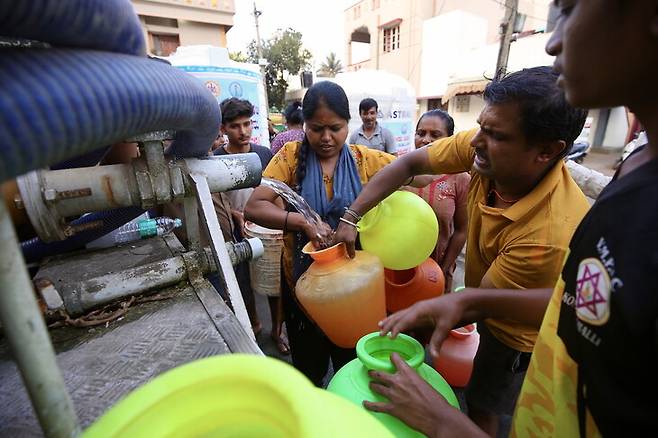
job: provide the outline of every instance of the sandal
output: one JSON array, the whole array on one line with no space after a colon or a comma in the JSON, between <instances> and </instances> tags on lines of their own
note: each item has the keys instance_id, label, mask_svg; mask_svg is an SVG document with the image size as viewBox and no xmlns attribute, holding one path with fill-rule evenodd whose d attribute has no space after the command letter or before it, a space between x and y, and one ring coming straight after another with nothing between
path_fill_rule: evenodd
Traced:
<instances>
[{"instance_id":1,"label":"sandal","mask_svg":"<svg viewBox=\"0 0 658 438\"><path fill-rule=\"evenodd\" d=\"M271 337L274 342L276 345L278 350L281 354L286 355L290 354L290 350L287 339L283 336L277 336L276 334L272 334Z\"/></svg>"}]
</instances>

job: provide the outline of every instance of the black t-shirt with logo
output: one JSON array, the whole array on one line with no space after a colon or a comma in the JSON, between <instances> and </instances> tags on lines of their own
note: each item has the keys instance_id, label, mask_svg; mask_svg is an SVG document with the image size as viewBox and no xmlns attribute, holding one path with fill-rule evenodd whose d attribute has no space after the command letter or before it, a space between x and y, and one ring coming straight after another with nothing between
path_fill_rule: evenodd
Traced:
<instances>
[{"instance_id":1,"label":"black t-shirt with logo","mask_svg":"<svg viewBox=\"0 0 658 438\"><path fill-rule=\"evenodd\" d=\"M613 180L603 191L574 234L570 246L571 251L563 270L565 289L560 311L558 335L564 343L569 354L578 365L578 411L581 435L585 436L585 411L589 411L603 436L617 435L632 436L654 430L658 415L658 159L654 159L621 178Z\"/></svg>"}]
</instances>

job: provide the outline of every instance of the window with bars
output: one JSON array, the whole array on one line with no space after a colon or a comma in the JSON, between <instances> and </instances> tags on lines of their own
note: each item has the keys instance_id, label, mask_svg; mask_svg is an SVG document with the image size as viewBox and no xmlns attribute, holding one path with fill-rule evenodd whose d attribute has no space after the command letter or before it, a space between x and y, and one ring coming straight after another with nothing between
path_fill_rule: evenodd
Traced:
<instances>
[{"instance_id":1,"label":"window with bars","mask_svg":"<svg viewBox=\"0 0 658 438\"><path fill-rule=\"evenodd\" d=\"M438 98L440 99L428 99L428 107L427 109L428 111L436 109L441 109L447 111L448 107L447 103L445 104L442 103L442 99Z\"/></svg>"},{"instance_id":2,"label":"window with bars","mask_svg":"<svg viewBox=\"0 0 658 438\"><path fill-rule=\"evenodd\" d=\"M390 52L400 48L400 30L399 25L392 27L383 29L383 52Z\"/></svg>"},{"instance_id":3,"label":"window with bars","mask_svg":"<svg viewBox=\"0 0 658 438\"><path fill-rule=\"evenodd\" d=\"M374 10L378 9L380 5L380 0L372 0L371 3L371 9Z\"/></svg>"},{"instance_id":4,"label":"window with bars","mask_svg":"<svg viewBox=\"0 0 658 438\"><path fill-rule=\"evenodd\" d=\"M356 19L360 18L361 13L361 9L360 5L358 5L354 7L354 14L353 18Z\"/></svg>"}]
</instances>

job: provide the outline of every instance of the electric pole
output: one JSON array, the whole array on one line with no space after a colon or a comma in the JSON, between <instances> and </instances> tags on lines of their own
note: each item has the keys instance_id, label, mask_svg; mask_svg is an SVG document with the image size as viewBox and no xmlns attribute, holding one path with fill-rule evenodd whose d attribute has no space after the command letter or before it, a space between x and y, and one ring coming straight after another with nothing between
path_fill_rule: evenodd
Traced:
<instances>
[{"instance_id":1,"label":"electric pole","mask_svg":"<svg viewBox=\"0 0 658 438\"><path fill-rule=\"evenodd\" d=\"M497 62L496 69L496 75L502 74L506 74L509 53L517 15L518 0L505 0L505 15L503 20L500 25L500 30L501 38Z\"/></svg>"},{"instance_id":2,"label":"electric pole","mask_svg":"<svg viewBox=\"0 0 658 438\"><path fill-rule=\"evenodd\" d=\"M265 71L266 60L262 56L262 51L261 40L259 30L259 18L263 13L256 8L256 3L254 0L253 5L253 14L255 19L256 33L256 45L257 51L258 63L260 70L265 91L265 105L269 113L269 106L267 92L266 72Z\"/></svg>"}]
</instances>

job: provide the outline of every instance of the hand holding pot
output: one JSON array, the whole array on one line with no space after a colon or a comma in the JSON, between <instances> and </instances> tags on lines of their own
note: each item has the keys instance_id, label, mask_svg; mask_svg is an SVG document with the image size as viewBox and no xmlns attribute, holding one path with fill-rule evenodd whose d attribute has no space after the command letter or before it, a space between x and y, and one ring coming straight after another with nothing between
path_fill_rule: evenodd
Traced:
<instances>
[{"instance_id":1,"label":"hand holding pot","mask_svg":"<svg viewBox=\"0 0 658 438\"><path fill-rule=\"evenodd\" d=\"M464 294L449 294L432 299L417 302L412 306L391 315L380 322L380 334L385 335L389 333L394 338L400 333L415 329L434 328L429 344L431 357L437 358L441 345L453 328L459 327L464 318L465 308L463 302Z\"/></svg>"}]
</instances>

